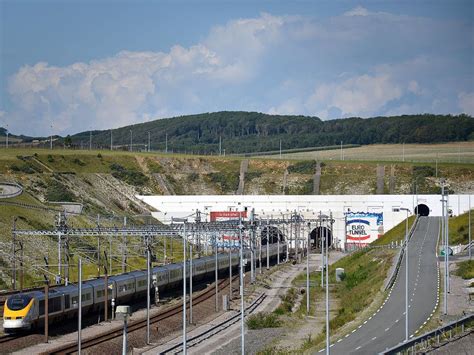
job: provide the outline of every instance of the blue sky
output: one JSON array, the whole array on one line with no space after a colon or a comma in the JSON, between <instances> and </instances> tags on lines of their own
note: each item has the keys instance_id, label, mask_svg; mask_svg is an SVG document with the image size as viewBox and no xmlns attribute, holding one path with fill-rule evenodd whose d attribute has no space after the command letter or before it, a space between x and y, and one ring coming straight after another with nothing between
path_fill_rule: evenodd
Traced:
<instances>
[{"instance_id":1,"label":"blue sky","mask_svg":"<svg viewBox=\"0 0 474 355\"><path fill-rule=\"evenodd\" d=\"M67 134L92 129L105 129L172 116L222 110L241 110L271 113L312 115L327 119L355 116L363 117L417 113L474 113L474 1L464 1L248 1L0 1L0 126L7 126L11 132L35 135L51 134Z\"/></svg>"}]
</instances>

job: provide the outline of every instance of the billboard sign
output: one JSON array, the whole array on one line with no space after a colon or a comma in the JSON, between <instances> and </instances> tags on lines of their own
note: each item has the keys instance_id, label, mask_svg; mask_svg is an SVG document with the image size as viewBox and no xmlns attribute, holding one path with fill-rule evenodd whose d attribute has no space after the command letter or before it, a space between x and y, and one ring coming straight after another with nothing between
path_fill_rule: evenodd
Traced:
<instances>
[{"instance_id":1,"label":"billboard sign","mask_svg":"<svg viewBox=\"0 0 474 355\"><path fill-rule=\"evenodd\" d=\"M365 212L348 212L346 215L346 242L366 245L376 240L383 235L383 213Z\"/></svg>"},{"instance_id":2,"label":"billboard sign","mask_svg":"<svg viewBox=\"0 0 474 355\"><path fill-rule=\"evenodd\" d=\"M233 220L238 220L240 216L243 219L247 217L247 211L240 212L238 211L212 211L214 212L210 212L210 221L213 222Z\"/></svg>"}]
</instances>

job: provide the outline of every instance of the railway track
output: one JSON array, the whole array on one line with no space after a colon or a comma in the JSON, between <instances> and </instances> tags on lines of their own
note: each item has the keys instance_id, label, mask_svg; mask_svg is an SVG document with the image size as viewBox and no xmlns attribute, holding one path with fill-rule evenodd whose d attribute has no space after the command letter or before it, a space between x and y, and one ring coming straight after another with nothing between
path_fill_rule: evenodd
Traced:
<instances>
[{"instance_id":1,"label":"railway track","mask_svg":"<svg viewBox=\"0 0 474 355\"><path fill-rule=\"evenodd\" d=\"M118 326L94 337L82 339L81 345L81 349L85 349L90 348L122 336L123 326ZM153 324L180 314L182 311L182 305L178 305L172 306L155 315L150 317L150 324ZM66 344L41 354L69 354L77 352L78 346L77 342ZM198 295L193 297L193 306L203 302L215 295L215 287L210 287ZM146 319L131 321L128 325L128 334L141 329L146 328ZM218 286L219 291L225 288L229 285L229 279L226 279L219 281ZM235 276L234 280L238 278Z\"/></svg>"},{"instance_id":2,"label":"railway track","mask_svg":"<svg viewBox=\"0 0 474 355\"><path fill-rule=\"evenodd\" d=\"M223 331L227 329L240 321L242 313L238 312L230 318L225 320L214 326L195 336L187 338L187 349L197 345ZM258 306L264 301L267 295L263 293L258 297L248 306L247 306L245 311L246 315L253 313ZM160 352L160 355L171 354L181 354L183 351L183 343L181 342L165 350Z\"/></svg>"}]
</instances>

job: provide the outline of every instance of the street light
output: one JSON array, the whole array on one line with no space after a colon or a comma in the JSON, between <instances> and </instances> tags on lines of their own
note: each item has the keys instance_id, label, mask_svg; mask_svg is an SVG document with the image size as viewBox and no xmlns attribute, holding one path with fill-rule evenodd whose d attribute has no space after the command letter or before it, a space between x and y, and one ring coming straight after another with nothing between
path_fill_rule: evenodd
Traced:
<instances>
[{"instance_id":1,"label":"street light","mask_svg":"<svg viewBox=\"0 0 474 355\"><path fill-rule=\"evenodd\" d=\"M186 326L186 298L187 294L186 289L186 230L187 218L176 218L172 217L172 222L179 222L183 223L183 336L182 334L183 342L183 355L186 355L187 351L187 336L186 331L187 333Z\"/></svg>"},{"instance_id":2,"label":"street light","mask_svg":"<svg viewBox=\"0 0 474 355\"><path fill-rule=\"evenodd\" d=\"M405 342L407 342L409 338L409 327L408 323L409 321L408 308L409 308L408 303L408 218L409 214L411 211L407 208L400 208L399 210L407 211L406 212L406 221L405 242L405 279L406 277L405 284L405 329Z\"/></svg>"}]
</instances>

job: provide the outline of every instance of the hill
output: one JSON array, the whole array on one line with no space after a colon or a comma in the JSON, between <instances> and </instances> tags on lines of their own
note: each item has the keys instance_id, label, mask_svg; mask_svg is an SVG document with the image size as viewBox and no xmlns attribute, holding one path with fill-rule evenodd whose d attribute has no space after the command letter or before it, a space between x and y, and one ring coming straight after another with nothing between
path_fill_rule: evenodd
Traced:
<instances>
[{"instance_id":1,"label":"hill","mask_svg":"<svg viewBox=\"0 0 474 355\"><path fill-rule=\"evenodd\" d=\"M474 140L474 119L466 115L435 115L429 114L386 117L377 117L365 119L355 117L351 118L323 121L316 117L298 116L282 116L251 112L230 112L226 111L185 116L157 120L116 129L112 131L114 146L129 150L132 137L133 150L144 150L148 142L149 133L151 149L164 151L167 137L168 151L187 153L214 154L219 153L219 139L222 138L222 147L227 153L245 153L278 150L281 139L283 149L329 146L341 143L361 145L380 143L431 143ZM109 148L111 131L92 131L92 146L96 148ZM66 144L78 147L88 146L91 132L87 131L68 137Z\"/></svg>"}]
</instances>

